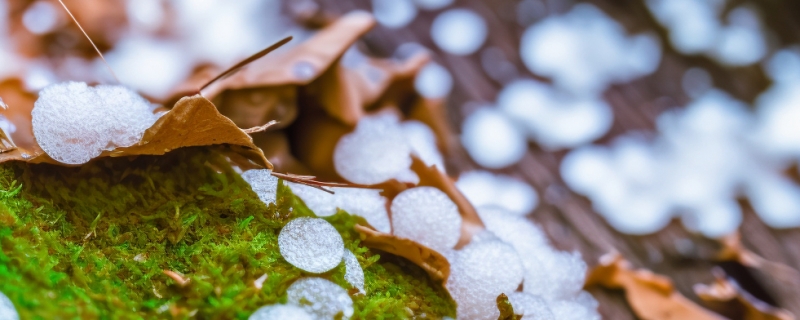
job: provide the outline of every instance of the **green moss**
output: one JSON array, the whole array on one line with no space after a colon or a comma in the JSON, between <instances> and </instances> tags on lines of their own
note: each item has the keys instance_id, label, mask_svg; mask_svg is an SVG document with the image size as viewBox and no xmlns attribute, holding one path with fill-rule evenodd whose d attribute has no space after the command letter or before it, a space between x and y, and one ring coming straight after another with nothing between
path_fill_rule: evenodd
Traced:
<instances>
[{"instance_id":1,"label":"green moss","mask_svg":"<svg viewBox=\"0 0 800 320\"><path fill-rule=\"evenodd\" d=\"M23 319L124 319L157 318L243 319L263 305L285 302L285 290L297 278L310 275L290 265L280 255L276 241L280 228L293 217L314 215L288 188L280 187L277 205L265 206L220 155L201 149L188 148L162 156L100 160L78 168L13 163L0 166L0 290L12 300ZM355 253L365 272L367 295L354 295L355 319L408 318L411 312L435 318L454 314L454 305L440 285L432 283L422 270L400 258L378 254L359 244L358 235L351 229L357 218L342 212L328 219L340 232L347 248ZM321 276L346 287L343 265ZM191 281L183 287L165 275L162 270L178 271ZM266 273L267 278L260 290L254 286L254 281Z\"/></svg>"}]
</instances>

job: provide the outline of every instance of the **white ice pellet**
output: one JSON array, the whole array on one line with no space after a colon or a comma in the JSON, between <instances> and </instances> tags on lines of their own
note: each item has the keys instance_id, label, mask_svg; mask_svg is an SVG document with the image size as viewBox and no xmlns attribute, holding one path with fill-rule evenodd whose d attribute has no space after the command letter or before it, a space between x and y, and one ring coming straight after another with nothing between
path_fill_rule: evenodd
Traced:
<instances>
[{"instance_id":1,"label":"white ice pellet","mask_svg":"<svg viewBox=\"0 0 800 320\"><path fill-rule=\"evenodd\" d=\"M453 0L414 0L416 4L420 9L427 10L435 10L443 8L453 3L455 1Z\"/></svg>"},{"instance_id":2,"label":"white ice pellet","mask_svg":"<svg viewBox=\"0 0 800 320\"><path fill-rule=\"evenodd\" d=\"M552 250L540 250L538 255L534 257L524 257L526 264L526 272L523 287L524 292L551 299L561 299L573 296L579 292L583 287L587 270L588 269L579 252L565 252Z\"/></svg>"},{"instance_id":3,"label":"white ice pellet","mask_svg":"<svg viewBox=\"0 0 800 320\"><path fill-rule=\"evenodd\" d=\"M121 86L103 85L89 88L85 83L75 82L65 82L49 86L41 91L32 111L32 124L34 136L37 142L48 155L57 161L68 164L82 164L99 155L105 150L111 150L118 147L126 147L138 142L144 132L157 120L157 116L152 113L150 104L143 98L131 90Z\"/></svg>"},{"instance_id":4,"label":"white ice pellet","mask_svg":"<svg viewBox=\"0 0 800 320\"><path fill-rule=\"evenodd\" d=\"M585 146L571 151L564 157L561 163L560 170L561 177L567 185L571 189L579 193L591 196L603 188L614 173L615 169L610 152L605 148L597 146Z\"/></svg>"},{"instance_id":5,"label":"white ice pellet","mask_svg":"<svg viewBox=\"0 0 800 320\"><path fill-rule=\"evenodd\" d=\"M751 178L745 191L754 209L764 223L773 228L794 228L800 226L800 186L791 182L788 178L781 177L777 174L773 173L771 174L765 174L755 175Z\"/></svg>"},{"instance_id":6,"label":"white ice pellet","mask_svg":"<svg viewBox=\"0 0 800 320\"><path fill-rule=\"evenodd\" d=\"M517 215L526 215L532 212L538 203L538 196L535 190L528 184L520 180L507 176L496 174L486 171L475 170L461 174L455 184L457 188L467 199L474 207L496 206L507 210L511 213Z\"/></svg>"},{"instance_id":7,"label":"white ice pellet","mask_svg":"<svg viewBox=\"0 0 800 320\"><path fill-rule=\"evenodd\" d=\"M26 9L22 16L22 24L32 33L38 35L49 33L57 28L60 22L59 10L53 3L46 1L35 1Z\"/></svg>"},{"instance_id":8,"label":"white ice pellet","mask_svg":"<svg viewBox=\"0 0 800 320\"><path fill-rule=\"evenodd\" d=\"M532 264L538 263L537 256L550 254L551 247L545 233L536 225L526 218L512 214L502 208L496 207L480 207L477 211L487 230L497 238L511 245L517 251L525 266Z\"/></svg>"},{"instance_id":9,"label":"white ice pellet","mask_svg":"<svg viewBox=\"0 0 800 320\"><path fill-rule=\"evenodd\" d=\"M355 288L357 288L361 294L366 294L365 287L365 278L363 269L359 263L356 256L349 250L345 250L344 254L345 272L344 279Z\"/></svg>"},{"instance_id":10,"label":"white ice pellet","mask_svg":"<svg viewBox=\"0 0 800 320\"><path fill-rule=\"evenodd\" d=\"M288 304L286 305L280 304L270 305L259 308L247 319L252 320L282 320L286 319L301 320L314 320L314 317L303 308L299 306Z\"/></svg>"},{"instance_id":11,"label":"white ice pellet","mask_svg":"<svg viewBox=\"0 0 800 320\"><path fill-rule=\"evenodd\" d=\"M462 220L456 205L444 192L433 187L417 187L403 191L394 198L391 204L391 218L393 231L395 235L413 240L441 253L451 249L457 244L460 235Z\"/></svg>"},{"instance_id":12,"label":"white ice pellet","mask_svg":"<svg viewBox=\"0 0 800 320\"><path fill-rule=\"evenodd\" d=\"M414 87L417 92L424 97L433 99L440 98L444 98L451 92L453 85L453 78L449 71L441 65L434 62L430 62L423 67L417 74L414 80Z\"/></svg>"},{"instance_id":13,"label":"white ice pellet","mask_svg":"<svg viewBox=\"0 0 800 320\"><path fill-rule=\"evenodd\" d=\"M243 180L247 182L258 196L261 201L268 205L271 203L275 203L277 198L278 178L272 175L272 170L268 169L251 169L241 174Z\"/></svg>"},{"instance_id":14,"label":"white ice pellet","mask_svg":"<svg viewBox=\"0 0 800 320\"><path fill-rule=\"evenodd\" d=\"M774 81L780 83L796 82L800 77L800 51L798 47L794 46L793 47L785 48L778 51L767 61L764 67L766 74Z\"/></svg>"},{"instance_id":15,"label":"white ice pellet","mask_svg":"<svg viewBox=\"0 0 800 320\"><path fill-rule=\"evenodd\" d=\"M464 147L475 162L484 167L495 169L509 166L521 160L525 154L528 147L524 132L519 128L507 117L496 109L491 107L482 107L468 116L462 124L461 140Z\"/></svg>"},{"instance_id":16,"label":"white ice pellet","mask_svg":"<svg viewBox=\"0 0 800 320\"><path fill-rule=\"evenodd\" d=\"M0 319L19 320L19 315L11 301L4 293L0 292Z\"/></svg>"},{"instance_id":17,"label":"white ice pellet","mask_svg":"<svg viewBox=\"0 0 800 320\"><path fill-rule=\"evenodd\" d=\"M377 184L396 177L409 168L412 162L410 155L411 150L404 133L399 124L399 120L396 115L386 113L369 117L365 117L360 120L354 131L340 138L335 147L334 154L334 163L337 173L350 182L361 184Z\"/></svg>"},{"instance_id":18,"label":"white ice pellet","mask_svg":"<svg viewBox=\"0 0 800 320\"><path fill-rule=\"evenodd\" d=\"M767 51L767 40L757 13L747 6L740 6L727 11L726 24L721 21L722 15L726 8L726 1L686 0L649 0L645 2L659 23L666 27L669 32L669 39L676 50L684 54L705 54L725 64L736 66L748 65L757 62L763 58Z\"/></svg>"},{"instance_id":19,"label":"white ice pellet","mask_svg":"<svg viewBox=\"0 0 800 320\"><path fill-rule=\"evenodd\" d=\"M523 315L522 320L557 320L549 308L547 301L546 301L540 297L530 294L522 292L512 292L507 295L515 314Z\"/></svg>"},{"instance_id":20,"label":"white ice pellet","mask_svg":"<svg viewBox=\"0 0 800 320\"><path fill-rule=\"evenodd\" d=\"M700 206L685 214L682 220L687 229L700 233L706 237L711 238L721 238L735 232L741 223L743 218L742 210L736 200L732 198L718 201L712 201L708 204Z\"/></svg>"},{"instance_id":21,"label":"white ice pellet","mask_svg":"<svg viewBox=\"0 0 800 320\"><path fill-rule=\"evenodd\" d=\"M404 132L411 150L413 154L420 158L420 160L428 166L436 166L440 171L444 171L444 159L437 146L436 134L424 123L414 120L402 122L401 127Z\"/></svg>"},{"instance_id":22,"label":"white ice pellet","mask_svg":"<svg viewBox=\"0 0 800 320\"><path fill-rule=\"evenodd\" d=\"M380 195L381 190L373 189L351 188L330 188L335 194L330 194L321 190L308 186L289 182L287 185L291 188L292 192L296 195L319 217L325 217L335 215L338 209L344 210L350 214L362 217L373 227L377 230L382 232L389 233L391 229L388 212L386 207L387 199Z\"/></svg>"},{"instance_id":23,"label":"white ice pellet","mask_svg":"<svg viewBox=\"0 0 800 320\"><path fill-rule=\"evenodd\" d=\"M413 21L417 14L417 9L411 0L372 0L373 13L377 21L382 25L389 28L401 28Z\"/></svg>"},{"instance_id":24,"label":"white ice pellet","mask_svg":"<svg viewBox=\"0 0 800 320\"><path fill-rule=\"evenodd\" d=\"M354 314L353 302L347 291L331 281L321 278L309 277L296 280L287 290L287 302L301 307L314 316L315 319L336 319L338 315L343 319L348 319Z\"/></svg>"},{"instance_id":25,"label":"white ice pellet","mask_svg":"<svg viewBox=\"0 0 800 320\"><path fill-rule=\"evenodd\" d=\"M563 320L600 320L601 316L597 311L597 302L588 292L581 292L577 297L570 299L552 301L549 303L549 307L556 319Z\"/></svg>"},{"instance_id":26,"label":"white ice pellet","mask_svg":"<svg viewBox=\"0 0 800 320\"><path fill-rule=\"evenodd\" d=\"M488 33L488 28L482 17L473 11L466 9L451 9L440 14L435 18L431 27L431 36L435 44L444 51L456 55L467 55L471 54L480 48L486 40Z\"/></svg>"},{"instance_id":27,"label":"white ice pellet","mask_svg":"<svg viewBox=\"0 0 800 320\"><path fill-rule=\"evenodd\" d=\"M596 94L603 91L609 84L628 81L655 71L660 61L661 51L658 40L651 35L641 35L633 37L627 37L622 26L593 5L583 3L574 6L566 15L550 17L528 28L522 36L520 47L520 57L528 68L536 74L552 78L558 87L577 94Z\"/></svg>"},{"instance_id":28,"label":"white ice pellet","mask_svg":"<svg viewBox=\"0 0 800 320\"><path fill-rule=\"evenodd\" d=\"M572 148L592 141L599 138L609 130L613 121L613 114L608 104L602 100L592 96L580 97L537 81L526 79L520 79L512 82L505 87L498 96L498 104L499 110L524 128L529 136L544 147L549 149Z\"/></svg>"},{"instance_id":29,"label":"white ice pellet","mask_svg":"<svg viewBox=\"0 0 800 320\"><path fill-rule=\"evenodd\" d=\"M342 237L332 225L323 219L302 217L293 220L286 224L280 232L278 239L279 249L284 259L294 266L305 271L313 273L322 273L331 270L342 262L344 249Z\"/></svg>"},{"instance_id":30,"label":"white ice pellet","mask_svg":"<svg viewBox=\"0 0 800 320\"><path fill-rule=\"evenodd\" d=\"M488 239L483 241L472 242L461 250L455 253L455 257L451 262L451 272L446 284L446 287L457 304L457 314L460 319L498 319L499 313L496 304L496 299L499 294L514 292L522 280L524 272L520 258L514 248L502 241Z\"/></svg>"}]
</instances>

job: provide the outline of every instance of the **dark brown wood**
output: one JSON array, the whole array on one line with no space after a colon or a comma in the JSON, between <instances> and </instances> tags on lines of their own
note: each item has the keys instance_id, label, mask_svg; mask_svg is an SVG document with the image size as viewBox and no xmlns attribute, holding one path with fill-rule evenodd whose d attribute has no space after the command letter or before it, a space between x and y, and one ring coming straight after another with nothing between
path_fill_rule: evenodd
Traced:
<instances>
[{"instance_id":1,"label":"dark brown wood","mask_svg":"<svg viewBox=\"0 0 800 320\"><path fill-rule=\"evenodd\" d=\"M522 178L536 188L543 201L531 217L542 226L556 247L567 250L579 250L591 266L602 255L616 250L636 266L670 277L683 295L702 305L691 287L698 283L712 283L712 267L720 266L758 298L800 315L800 278L786 278L787 274L766 268L761 270L749 269L734 263L721 263L713 260L721 244L687 232L677 221L662 231L650 236L631 236L618 233L593 211L587 199L570 191L559 177L558 167L564 152L546 152L531 144L530 151L518 165L498 171ZM655 120L663 111L685 105L689 100L680 87L681 79L687 68L700 67L710 72L716 86L745 101L752 102L759 93L769 86L769 82L759 67L726 68L705 57L680 55L673 50L665 39L666 33L649 14L642 0L595 0L590 1L621 23L630 32L652 31L660 35L664 52L660 68L653 74L626 84L612 86L603 95L613 108L615 119L612 130L598 142L607 143L615 137L630 130L654 131ZM506 79L496 79L482 68L481 52L465 57L452 56L438 51L430 37L430 25L438 12L421 11L411 26L399 29L389 29L379 26L369 33L360 44L377 56L390 56L399 45L408 42L416 42L434 50L436 60L447 67L454 75L456 86L448 102L449 120L457 134L460 121L473 109L469 102L491 103ZM521 63L518 52L519 40L526 27L518 22L517 0L457 0L455 6L471 8L483 16L489 25L490 35L484 49L491 47L516 66L518 76L534 77ZM765 226L744 203L747 212L741 229L744 246L767 259L800 270L800 230L775 231ZM777 35L775 40L782 46L800 41L800 2L785 0L748 1L761 11L766 24ZM590 288L590 292L597 298L604 319L637 319L620 291ZM297 0L318 5L317 16L332 17L357 9L371 11L370 0ZM566 12L573 1L539 0L535 10L523 14L523 20L533 22L548 15ZM450 151L447 166L451 174L479 168L462 149ZM729 317L742 317L717 310ZM734 0L734 4L745 3L740 0Z\"/></svg>"}]
</instances>

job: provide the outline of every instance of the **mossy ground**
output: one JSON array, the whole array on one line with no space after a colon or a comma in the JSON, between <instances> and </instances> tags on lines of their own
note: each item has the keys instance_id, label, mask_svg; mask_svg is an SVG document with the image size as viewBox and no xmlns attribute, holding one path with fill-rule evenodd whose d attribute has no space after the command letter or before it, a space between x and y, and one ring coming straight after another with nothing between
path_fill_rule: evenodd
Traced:
<instances>
[{"instance_id":1,"label":"mossy ground","mask_svg":"<svg viewBox=\"0 0 800 320\"><path fill-rule=\"evenodd\" d=\"M98 160L78 168L10 163L0 165L0 290L11 299L23 319L129 319L154 318L243 319L263 305L285 302L285 290L297 278L312 275L295 268L282 259L278 249L277 237L281 227L294 217L314 215L286 188L280 187L278 205L265 206L220 155L207 150L191 148L174 151L164 156ZM367 295L354 295L355 319L408 318L411 311L418 316L425 314L432 319L455 314L454 305L440 285L431 282L422 270L399 258L378 254L359 244L358 234L351 230L356 218L342 212L328 219L340 232L347 248L355 253L365 272ZM343 266L321 275L347 288ZM183 287L162 273L171 270L185 275L191 281ZM266 273L262 289L255 288L254 281Z\"/></svg>"}]
</instances>

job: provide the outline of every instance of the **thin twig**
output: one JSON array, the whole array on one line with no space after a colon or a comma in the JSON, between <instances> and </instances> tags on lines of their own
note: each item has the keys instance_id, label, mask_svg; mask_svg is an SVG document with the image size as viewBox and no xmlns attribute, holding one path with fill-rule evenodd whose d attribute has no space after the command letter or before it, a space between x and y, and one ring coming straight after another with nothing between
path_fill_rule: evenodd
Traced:
<instances>
[{"instance_id":1,"label":"thin twig","mask_svg":"<svg viewBox=\"0 0 800 320\"><path fill-rule=\"evenodd\" d=\"M368 186L346 183L329 182L317 181L315 176L295 175L293 174L272 172L271 174L276 177L284 180L296 183L307 185L329 193L334 194L335 192L331 190L326 188L327 187L362 188L373 188Z\"/></svg>"},{"instance_id":2,"label":"thin twig","mask_svg":"<svg viewBox=\"0 0 800 320\"><path fill-rule=\"evenodd\" d=\"M106 66L113 77L117 83L121 83L114 72L110 65L109 65L101 52L90 37L65 4L63 0L59 0L59 2L69 15L75 23L91 44Z\"/></svg>"},{"instance_id":3,"label":"thin twig","mask_svg":"<svg viewBox=\"0 0 800 320\"><path fill-rule=\"evenodd\" d=\"M190 280L186 278L180 274L174 271L170 270L162 270L162 273L167 276L174 280L180 287L184 287L189 284Z\"/></svg>"},{"instance_id":4,"label":"thin twig","mask_svg":"<svg viewBox=\"0 0 800 320\"><path fill-rule=\"evenodd\" d=\"M270 127L278 123L278 121L274 120L271 121L261 126L259 126L247 129L243 129L244 133L251 134L264 131Z\"/></svg>"},{"instance_id":5,"label":"thin twig","mask_svg":"<svg viewBox=\"0 0 800 320\"><path fill-rule=\"evenodd\" d=\"M199 91L203 90L212 84L217 81L233 74L248 64L256 60L257 60L282 46L294 38L292 36L288 36L263 50L245 59L228 69L221 73L217 76L209 81L201 87L200 87Z\"/></svg>"}]
</instances>

